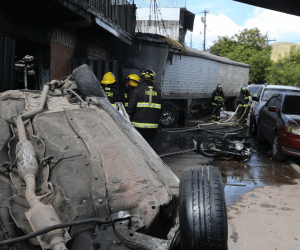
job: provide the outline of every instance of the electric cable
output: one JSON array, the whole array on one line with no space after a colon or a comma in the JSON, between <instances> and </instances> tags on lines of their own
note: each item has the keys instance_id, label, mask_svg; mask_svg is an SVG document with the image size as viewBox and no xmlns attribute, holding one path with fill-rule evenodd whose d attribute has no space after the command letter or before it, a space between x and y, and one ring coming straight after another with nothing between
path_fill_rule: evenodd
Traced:
<instances>
[{"instance_id":1,"label":"electric cable","mask_svg":"<svg viewBox=\"0 0 300 250\"><path fill-rule=\"evenodd\" d=\"M80 225L94 223L105 224L109 224L111 221L110 217L105 217L107 218L92 218L78 221L63 223L44 228L44 229L39 230L32 233L28 234L24 236L18 237L12 239L6 240L0 242L0 246L3 246L7 245L12 244L23 241L28 240L35 237L49 232L57 229L66 228L68 227Z\"/></svg>"}]
</instances>

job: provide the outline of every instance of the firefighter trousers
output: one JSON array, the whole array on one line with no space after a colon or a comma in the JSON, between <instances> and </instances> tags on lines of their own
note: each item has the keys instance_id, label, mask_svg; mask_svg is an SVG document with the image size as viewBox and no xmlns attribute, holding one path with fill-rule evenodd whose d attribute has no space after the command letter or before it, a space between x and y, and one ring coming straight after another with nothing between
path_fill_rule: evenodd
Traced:
<instances>
[{"instance_id":1,"label":"firefighter trousers","mask_svg":"<svg viewBox=\"0 0 300 250\"><path fill-rule=\"evenodd\" d=\"M213 107L214 111L212 115L212 121L220 121L220 116L221 106L217 106Z\"/></svg>"},{"instance_id":2,"label":"firefighter trousers","mask_svg":"<svg viewBox=\"0 0 300 250\"><path fill-rule=\"evenodd\" d=\"M247 121L248 115L250 108L250 106L242 107L244 106L239 106L237 112L237 123L240 124L241 119L244 121L243 124L240 125L247 125ZM246 110L246 112L244 111ZM243 113L245 112L245 114ZM244 117L243 115L244 114Z\"/></svg>"}]
</instances>

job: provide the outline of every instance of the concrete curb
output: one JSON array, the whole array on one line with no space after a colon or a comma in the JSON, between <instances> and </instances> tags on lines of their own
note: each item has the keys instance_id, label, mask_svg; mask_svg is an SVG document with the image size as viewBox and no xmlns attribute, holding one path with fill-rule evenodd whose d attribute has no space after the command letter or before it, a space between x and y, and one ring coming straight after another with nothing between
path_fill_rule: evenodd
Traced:
<instances>
[{"instance_id":1,"label":"concrete curb","mask_svg":"<svg viewBox=\"0 0 300 250\"><path fill-rule=\"evenodd\" d=\"M287 160L287 163L294 168L295 171L299 174L300 174L300 166L293 161L291 160Z\"/></svg>"}]
</instances>

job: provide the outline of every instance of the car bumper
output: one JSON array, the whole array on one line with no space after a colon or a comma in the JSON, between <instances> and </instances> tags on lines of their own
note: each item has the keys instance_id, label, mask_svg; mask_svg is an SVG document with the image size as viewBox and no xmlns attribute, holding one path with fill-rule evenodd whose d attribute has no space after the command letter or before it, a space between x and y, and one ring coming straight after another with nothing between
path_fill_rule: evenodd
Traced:
<instances>
[{"instance_id":1,"label":"car bumper","mask_svg":"<svg viewBox=\"0 0 300 250\"><path fill-rule=\"evenodd\" d=\"M281 151L288 155L296 156L300 157L300 136L289 133L284 132L281 137L279 141L279 143Z\"/></svg>"}]
</instances>

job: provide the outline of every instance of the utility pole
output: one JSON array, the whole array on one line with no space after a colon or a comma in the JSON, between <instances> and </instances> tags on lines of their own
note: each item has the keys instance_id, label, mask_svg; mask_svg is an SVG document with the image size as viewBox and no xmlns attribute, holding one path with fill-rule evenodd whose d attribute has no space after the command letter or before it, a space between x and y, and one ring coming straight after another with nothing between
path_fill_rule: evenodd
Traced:
<instances>
[{"instance_id":1,"label":"utility pole","mask_svg":"<svg viewBox=\"0 0 300 250\"><path fill-rule=\"evenodd\" d=\"M192 32L190 35L190 46L192 49Z\"/></svg>"},{"instance_id":2,"label":"utility pole","mask_svg":"<svg viewBox=\"0 0 300 250\"><path fill-rule=\"evenodd\" d=\"M206 18L206 14L210 13L208 12L210 11L205 10L202 12L200 13L204 13L204 17L201 17L201 22L204 23L204 51L206 51L206 26L207 28L206 21L207 21Z\"/></svg>"},{"instance_id":3,"label":"utility pole","mask_svg":"<svg viewBox=\"0 0 300 250\"><path fill-rule=\"evenodd\" d=\"M267 45L269 45L269 41L276 41L275 37L273 40L271 40L267 38L266 41L267 41Z\"/></svg>"}]
</instances>

